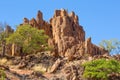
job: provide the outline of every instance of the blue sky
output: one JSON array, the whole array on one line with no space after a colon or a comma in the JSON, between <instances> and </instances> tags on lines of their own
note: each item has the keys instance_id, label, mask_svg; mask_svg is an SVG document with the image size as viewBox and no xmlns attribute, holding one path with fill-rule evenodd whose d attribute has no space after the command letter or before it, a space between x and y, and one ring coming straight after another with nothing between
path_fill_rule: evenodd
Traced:
<instances>
[{"instance_id":1,"label":"blue sky","mask_svg":"<svg viewBox=\"0 0 120 80\"><path fill-rule=\"evenodd\" d=\"M97 44L102 40L107 40L112 38L116 38L120 40L120 20L120 0L1 0L0 3L0 22L6 22L14 28L15 26L20 24L21 23L22 23L23 18L26 17L29 19L36 17L36 14L38 10L41 10L43 12L44 18L47 22L53 16L54 12L55 9L59 9L63 8L68 10L69 12L74 11L79 17L79 22L83 27L86 32L86 38L91 37L92 37L92 42L96 44Z\"/></svg>"}]
</instances>

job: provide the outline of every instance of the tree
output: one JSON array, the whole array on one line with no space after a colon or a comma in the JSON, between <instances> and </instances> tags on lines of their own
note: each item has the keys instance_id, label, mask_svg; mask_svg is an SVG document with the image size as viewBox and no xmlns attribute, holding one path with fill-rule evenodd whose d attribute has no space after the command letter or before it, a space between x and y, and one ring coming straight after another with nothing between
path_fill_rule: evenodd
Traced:
<instances>
[{"instance_id":1,"label":"tree","mask_svg":"<svg viewBox=\"0 0 120 80\"><path fill-rule=\"evenodd\" d=\"M21 53L19 54L25 53L23 54L27 53L25 54L34 53L38 50L43 49L44 49L48 47L47 44L47 42L48 36L44 34L44 30L39 30L30 26L31 25L20 25L22 26L18 26L16 30L11 36L7 38L7 42L9 45L9 43L18 45L21 49L20 48Z\"/></svg>"},{"instance_id":2,"label":"tree","mask_svg":"<svg viewBox=\"0 0 120 80\"><path fill-rule=\"evenodd\" d=\"M116 60L112 59L108 60L104 59L97 59L99 60L95 60L88 62L84 63L83 65L85 68L83 75L83 77L91 80L108 80L109 75L108 77L108 75L114 73L120 73L120 62Z\"/></svg>"},{"instance_id":3,"label":"tree","mask_svg":"<svg viewBox=\"0 0 120 80\"><path fill-rule=\"evenodd\" d=\"M108 50L111 55L120 53L120 41L119 41L116 39L113 39L109 40L104 40L99 43L99 46L105 49L106 50Z\"/></svg>"},{"instance_id":4,"label":"tree","mask_svg":"<svg viewBox=\"0 0 120 80\"><path fill-rule=\"evenodd\" d=\"M5 80L6 75L4 71L5 70L0 69L0 80Z\"/></svg>"},{"instance_id":5,"label":"tree","mask_svg":"<svg viewBox=\"0 0 120 80\"><path fill-rule=\"evenodd\" d=\"M5 23L4 24L0 23L0 40L1 46L2 50L1 48L2 54L3 57L5 54L6 41L6 38L10 36L9 35L13 33L14 31L10 26Z\"/></svg>"},{"instance_id":6,"label":"tree","mask_svg":"<svg viewBox=\"0 0 120 80\"><path fill-rule=\"evenodd\" d=\"M4 56L5 52L5 42L4 38L5 40L4 31L4 27L2 23L0 23L0 37L1 49L0 49L2 52L2 56Z\"/></svg>"}]
</instances>

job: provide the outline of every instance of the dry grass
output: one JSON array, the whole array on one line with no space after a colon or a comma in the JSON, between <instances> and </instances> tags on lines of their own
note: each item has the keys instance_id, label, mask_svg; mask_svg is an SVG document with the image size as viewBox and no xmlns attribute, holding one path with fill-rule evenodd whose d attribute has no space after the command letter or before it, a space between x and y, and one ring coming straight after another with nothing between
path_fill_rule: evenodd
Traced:
<instances>
[{"instance_id":1,"label":"dry grass","mask_svg":"<svg viewBox=\"0 0 120 80\"><path fill-rule=\"evenodd\" d=\"M9 61L5 58L1 58L0 61L0 65L8 65L12 64L12 61Z\"/></svg>"},{"instance_id":2,"label":"dry grass","mask_svg":"<svg viewBox=\"0 0 120 80\"><path fill-rule=\"evenodd\" d=\"M42 67L42 64L39 64L34 66L33 65L32 70L37 71L43 74L44 73L47 71L47 67L46 69L43 65Z\"/></svg>"},{"instance_id":3,"label":"dry grass","mask_svg":"<svg viewBox=\"0 0 120 80\"><path fill-rule=\"evenodd\" d=\"M2 58L1 60L0 58L0 65L2 65L6 64L8 60L6 58Z\"/></svg>"}]
</instances>

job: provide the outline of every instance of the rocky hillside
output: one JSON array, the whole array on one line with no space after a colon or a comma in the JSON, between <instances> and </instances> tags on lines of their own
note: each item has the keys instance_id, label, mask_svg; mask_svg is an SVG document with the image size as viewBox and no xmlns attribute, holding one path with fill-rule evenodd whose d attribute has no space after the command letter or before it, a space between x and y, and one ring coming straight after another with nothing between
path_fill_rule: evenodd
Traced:
<instances>
[{"instance_id":1,"label":"rocky hillside","mask_svg":"<svg viewBox=\"0 0 120 80\"><path fill-rule=\"evenodd\" d=\"M82 64L86 62L91 61L98 59L104 58L107 60L114 59L118 61L120 61L120 55L110 56L106 50L97 46L91 42L91 38L85 39L85 32L83 28L79 23L79 20L77 15L73 12L69 13L65 10L55 10L55 12L53 16L50 20L51 21L47 22L44 20L43 19L43 15L41 11L38 11L36 18L33 18L30 20L26 18L23 19L23 23L19 25L21 25L30 24L31 26L41 30L42 28L49 37L48 42L48 43L51 48L52 46L52 50L51 52L47 51L41 52L37 52L36 54L32 54L26 55L25 56L21 58L20 56L6 55L4 57L0 55L0 80L2 74L6 80L89 80L84 78L83 79L83 75L85 68ZM14 53L15 55L19 55L20 50L18 46L15 46L12 44L6 46L6 53L10 53L10 54ZM120 74L111 73L109 77L110 79L108 80L119 80L120 78ZM9 27L7 27L6 32L13 32L13 30Z\"/></svg>"},{"instance_id":2,"label":"rocky hillside","mask_svg":"<svg viewBox=\"0 0 120 80\"><path fill-rule=\"evenodd\" d=\"M64 9L62 10L55 10L53 17L50 19L50 23L47 22L43 20L43 15L41 11L38 11L36 18L37 19L32 18L34 19L29 20L26 18L24 18L24 20L23 24L30 24L30 25L39 29L44 29L46 34L51 38L48 40L48 44L55 49L53 51L52 53L53 55L58 56L58 55L62 57L67 57L68 59L72 59L77 57L77 58L83 55L86 55L87 54L91 56L105 54L109 53L107 51L95 45L91 42L91 38L85 39L85 32L83 28L79 23L79 20L77 15L73 12L69 13L65 10Z\"/></svg>"}]
</instances>

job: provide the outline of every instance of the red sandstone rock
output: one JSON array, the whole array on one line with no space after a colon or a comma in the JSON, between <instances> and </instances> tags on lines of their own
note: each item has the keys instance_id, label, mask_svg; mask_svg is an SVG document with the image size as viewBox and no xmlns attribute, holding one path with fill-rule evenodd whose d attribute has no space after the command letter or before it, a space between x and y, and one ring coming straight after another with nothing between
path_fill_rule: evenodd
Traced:
<instances>
[{"instance_id":1,"label":"red sandstone rock","mask_svg":"<svg viewBox=\"0 0 120 80\"><path fill-rule=\"evenodd\" d=\"M68 15L67 11L63 10L56 10L55 13L54 17L52 18L50 22L52 26L53 38L54 42L57 46L59 55L61 56L65 56L65 52L67 51L68 52L67 50L70 50L72 46L77 45L75 44L79 44L85 41L85 33L82 27L82 26L79 25L78 22L75 17L76 15L74 14L71 16Z\"/></svg>"},{"instance_id":2,"label":"red sandstone rock","mask_svg":"<svg viewBox=\"0 0 120 80\"><path fill-rule=\"evenodd\" d=\"M76 57L82 56L87 54L91 56L98 55L99 53L99 55L103 54L108 53L107 51L93 44L92 45L91 38L87 38L89 39L85 40L85 32L83 28L79 23L79 21L78 16L73 12L69 13L65 10L63 9L61 10L56 10L53 17L50 19L50 23L47 22L43 20L43 15L41 11L38 11L38 13L36 17L36 19L34 19L34 18L29 21L27 18L24 18L24 23L22 24L29 24L34 27L36 28L45 30L45 33L51 38L48 40L48 44L54 48L53 51L53 52L55 56L58 55L62 57L68 57L69 60L71 60L75 58Z\"/></svg>"},{"instance_id":3,"label":"red sandstone rock","mask_svg":"<svg viewBox=\"0 0 120 80\"><path fill-rule=\"evenodd\" d=\"M41 11L38 11L36 18L37 19L33 18L30 20L29 20L26 18L23 19L23 24L29 24L33 27L38 28L36 29L41 29L45 30L45 32L48 36L52 37L52 26L47 22L43 20L43 15Z\"/></svg>"},{"instance_id":4,"label":"red sandstone rock","mask_svg":"<svg viewBox=\"0 0 120 80\"><path fill-rule=\"evenodd\" d=\"M50 24L52 25L52 29L53 35L54 44L56 44L58 53L61 56L65 56L69 58L73 58L73 55L80 55L78 56L82 55L81 56L85 54L88 54L92 56L94 55L107 53L106 52L108 51L106 51L103 49L102 49L91 43L91 38L90 38L86 40L85 39L85 31L84 31L82 26L79 25L79 23L77 15L76 16L74 12L72 12L69 14L68 15L67 11L63 10L56 10L54 15L52 19L51 17Z\"/></svg>"},{"instance_id":5,"label":"red sandstone rock","mask_svg":"<svg viewBox=\"0 0 120 80\"><path fill-rule=\"evenodd\" d=\"M54 72L59 66L61 62L61 60L59 58L58 61L57 59L51 68L50 73Z\"/></svg>"},{"instance_id":6,"label":"red sandstone rock","mask_svg":"<svg viewBox=\"0 0 120 80\"><path fill-rule=\"evenodd\" d=\"M29 19L25 18L22 20L24 21L23 24L29 24Z\"/></svg>"}]
</instances>

